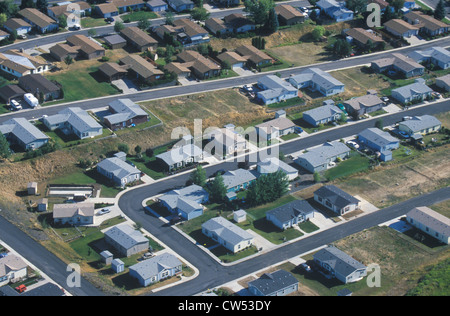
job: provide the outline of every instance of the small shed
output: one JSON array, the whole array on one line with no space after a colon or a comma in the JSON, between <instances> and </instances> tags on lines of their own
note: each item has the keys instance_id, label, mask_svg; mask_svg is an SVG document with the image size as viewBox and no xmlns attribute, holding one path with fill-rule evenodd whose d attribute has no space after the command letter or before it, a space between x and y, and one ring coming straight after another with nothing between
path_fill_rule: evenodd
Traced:
<instances>
[{"instance_id":1,"label":"small shed","mask_svg":"<svg viewBox=\"0 0 450 316\"><path fill-rule=\"evenodd\" d=\"M286 118L286 111L282 110L278 110L277 112L276 110L275 117L275 118L279 118L281 117Z\"/></svg>"},{"instance_id":2,"label":"small shed","mask_svg":"<svg viewBox=\"0 0 450 316\"><path fill-rule=\"evenodd\" d=\"M103 262L107 265L112 264L113 259L113 255L110 251L106 250L102 252L101 251L100 255L102 258L102 262Z\"/></svg>"},{"instance_id":3,"label":"small shed","mask_svg":"<svg viewBox=\"0 0 450 316\"><path fill-rule=\"evenodd\" d=\"M38 186L37 182L29 182L27 186L27 189L28 195L37 195L38 193Z\"/></svg>"},{"instance_id":4,"label":"small shed","mask_svg":"<svg viewBox=\"0 0 450 316\"><path fill-rule=\"evenodd\" d=\"M238 223L242 222L246 220L246 212L244 210L240 209L241 210L235 211L233 213L233 217L234 221Z\"/></svg>"},{"instance_id":5,"label":"small shed","mask_svg":"<svg viewBox=\"0 0 450 316\"><path fill-rule=\"evenodd\" d=\"M118 152L114 154L114 158L115 157L123 161L126 161L127 155L125 152Z\"/></svg>"},{"instance_id":6,"label":"small shed","mask_svg":"<svg viewBox=\"0 0 450 316\"><path fill-rule=\"evenodd\" d=\"M124 271L125 267L124 262L119 259L114 259L111 264L111 267L115 273L120 273Z\"/></svg>"},{"instance_id":7,"label":"small shed","mask_svg":"<svg viewBox=\"0 0 450 316\"><path fill-rule=\"evenodd\" d=\"M110 36L104 37L104 40L107 45L113 49L117 49L122 48L127 45L126 39L125 39L119 35L112 35Z\"/></svg>"},{"instance_id":8,"label":"small shed","mask_svg":"<svg viewBox=\"0 0 450 316\"><path fill-rule=\"evenodd\" d=\"M388 150L387 150L380 152L380 159L385 162L388 161L392 160L393 158L393 156L392 151Z\"/></svg>"},{"instance_id":9,"label":"small shed","mask_svg":"<svg viewBox=\"0 0 450 316\"><path fill-rule=\"evenodd\" d=\"M40 212L46 212L48 209L48 199L46 198L42 198L37 201L37 211Z\"/></svg>"}]
</instances>

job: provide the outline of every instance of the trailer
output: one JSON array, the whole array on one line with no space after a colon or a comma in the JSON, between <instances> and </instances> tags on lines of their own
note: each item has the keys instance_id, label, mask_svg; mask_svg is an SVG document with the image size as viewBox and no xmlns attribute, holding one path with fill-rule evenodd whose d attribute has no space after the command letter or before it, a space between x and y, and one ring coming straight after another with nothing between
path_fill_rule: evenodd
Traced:
<instances>
[{"instance_id":1,"label":"trailer","mask_svg":"<svg viewBox=\"0 0 450 316\"><path fill-rule=\"evenodd\" d=\"M30 93L26 93L24 96L25 101L33 108L37 107L39 105L39 101L38 100L34 95Z\"/></svg>"}]
</instances>

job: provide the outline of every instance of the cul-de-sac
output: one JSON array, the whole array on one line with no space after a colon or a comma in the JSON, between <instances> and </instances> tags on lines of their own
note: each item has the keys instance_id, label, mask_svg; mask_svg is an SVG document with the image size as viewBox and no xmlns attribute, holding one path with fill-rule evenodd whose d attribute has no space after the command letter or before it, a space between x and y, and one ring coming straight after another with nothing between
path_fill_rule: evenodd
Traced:
<instances>
[{"instance_id":1,"label":"cul-de-sac","mask_svg":"<svg viewBox=\"0 0 450 316\"><path fill-rule=\"evenodd\" d=\"M206 302L212 297L224 299L239 298L270 307L269 296L450 296L450 1L438 0L131 0L1 0L0 5L0 296L182 296L182 304L197 306L186 297Z\"/></svg>"}]
</instances>

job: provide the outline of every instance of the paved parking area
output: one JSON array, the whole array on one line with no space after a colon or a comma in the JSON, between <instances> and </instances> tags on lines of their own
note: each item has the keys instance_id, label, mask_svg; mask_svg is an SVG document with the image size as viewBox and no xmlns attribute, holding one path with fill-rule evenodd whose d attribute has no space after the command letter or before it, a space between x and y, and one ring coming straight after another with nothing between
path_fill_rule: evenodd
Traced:
<instances>
[{"instance_id":1,"label":"paved parking area","mask_svg":"<svg viewBox=\"0 0 450 316\"><path fill-rule=\"evenodd\" d=\"M123 91L124 94L128 94L133 93L140 91L140 90L131 80L127 79L119 79L121 80L117 80L110 82L114 85L119 89Z\"/></svg>"}]
</instances>

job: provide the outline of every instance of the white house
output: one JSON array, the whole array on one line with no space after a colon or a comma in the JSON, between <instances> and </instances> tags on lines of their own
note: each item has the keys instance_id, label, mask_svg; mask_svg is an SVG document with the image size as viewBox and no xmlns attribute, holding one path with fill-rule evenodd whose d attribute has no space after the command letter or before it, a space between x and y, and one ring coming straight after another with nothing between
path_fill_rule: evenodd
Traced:
<instances>
[{"instance_id":1,"label":"white house","mask_svg":"<svg viewBox=\"0 0 450 316\"><path fill-rule=\"evenodd\" d=\"M10 282L16 282L27 277L27 265L21 258L17 256L12 254L8 254L8 255L0 259L0 287L9 283Z\"/></svg>"},{"instance_id":2,"label":"white house","mask_svg":"<svg viewBox=\"0 0 450 316\"><path fill-rule=\"evenodd\" d=\"M432 237L433 237L446 244L450 244L450 219L443 215L427 207L417 207L409 211L406 215L406 219L408 223L424 232Z\"/></svg>"}]
</instances>

